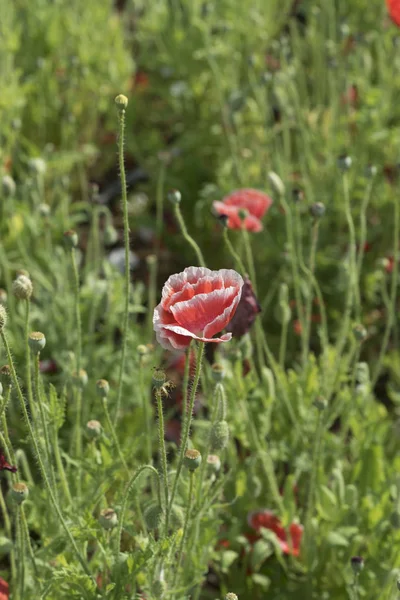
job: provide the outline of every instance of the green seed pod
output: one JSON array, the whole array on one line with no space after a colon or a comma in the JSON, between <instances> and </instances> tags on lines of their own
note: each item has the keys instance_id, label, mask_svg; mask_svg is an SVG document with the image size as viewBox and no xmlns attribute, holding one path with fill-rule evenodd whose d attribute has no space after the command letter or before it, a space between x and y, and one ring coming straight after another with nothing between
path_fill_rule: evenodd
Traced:
<instances>
[{"instance_id":1,"label":"green seed pod","mask_svg":"<svg viewBox=\"0 0 400 600\"><path fill-rule=\"evenodd\" d=\"M355 574L358 574L363 570L364 566L364 561L362 557L360 556L353 556L351 559L351 566Z\"/></svg>"},{"instance_id":2,"label":"green seed pod","mask_svg":"<svg viewBox=\"0 0 400 600\"><path fill-rule=\"evenodd\" d=\"M154 388L158 389L162 388L166 381L166 376L165 372L161 369L156 368L158 369L154 369L152 379L152 381Z\"/></svg>"},{"instance_id":3,"label":"green seed pod","mask_svg":"<svg viewBox=\"0 0 400 600\"><path fill-rule=\"evenodd\" d=\"M149 350L147 346L143 344L140 344L137 348L138 355L141 357L142 357L146 356L149 352Z\"/></svg>"},{"instance_id":4,"label":"green seed pod","mask_svg":"<svg viewBox=\"0 0 400 600\"><path fill-rule=\"evenodd\" d=\"M211 368L211 373L214 381L217 383L221 382L224 379L225 373L224 367L220 364L216 363L214 363Z\"/></svg>"},{"instance_id":5,"label":"green seed pod","mask_svg":"<svg viewBox=\"0 0 400 600\"><path fill-rule=\"evenodd\" d=\"M38 157L37 158L33 158L29 160L29 166L32 172L37 175L44 175L47 169L47 167L46 163L42 158Z\"/></svg>"},{"instance_id":6,"label":"green seed pod","mask_svg":"<svg viewBox=\"0 0 400 600\"><path fill-rule=\"evenodd\" d=\"M353 334L356 340L360 342L364 342L367 337L367 332L364 326L360 324L358 324L353 327Z\"/></svg>"},{"instance_id":7,"label":"green seed pod","mask_svg":"<svg viewBox=\"0 0 400 600\"><path fill-rule=\"evenodd\" d=\"M7 322L7 313L5 308L1 303L0 305L0 330L1 332L4 328Z\"/></svg>"},{"instance_id":8,"label":"green seed pod","mask_svg":"<svg viewBox=\"0 0 400 600\"><path fill-rule=\"evenodd\" d=\"M100 422L96 420L91 420L87 422L86 427L87 436L93 439L98 438L101 436L102 432L102 427Z\"/></svg>"},{"instance_id":9,"label":"green seed pod","mask_svg":"<svg viewBox=\"0 0 400 600\"><path fill-rule=\"evenodd\" d=\"M118 518L116 513L112 508L108 508L101 511L98 519L101 526L106 530L110 530L114 528L118 523Z\"/></svg>"},{"instance_id":10,"label":"green seed pod","mask_svg":"<svg viewBox=\"0 0 400 600\"><path fill-rule=\"evenodd\" d=\"M45 203L41 203L38 207L38 210L41 217L45 218L49 217L51 210L49 205Z\"/></svg>"},{"instance_id":11,"label":"green seed pod","mask_svg":"<svg viewBox=\"0 0 400 600\"><path fill-rule=\"evenodd\" d=\"M321 396L318 396L314 401L314 405L317 410L321 411L321 412L327 408L327 402L325 398Z\"/></svg>"},{"instance_id":12,"label":"green seed pod","mask_svg":"<svg viewBox=\"0 0 400 600\"><path fill-rule=\"evenodd\" d=\"M217 450L221 451L228 445L229 439L229 427L227 422L223 420L223 421L216 422L211 431L211 446L213 451Z\"/></svg>"},{"instance_id":13,"label":"green seed pod","mask_svg":"<svg viewBox=\"0 0 400 600\"><path fill-rule=\"evenodd\" d=\"M8 364L7 365L3 365L0 369L0 379L4 387L7 387L11 385L12 378L11 375L11 370ZM0 324L1 322L1 306L0 308ZM0 325L0 329L1 331L1 327Z\"/></svg>"},{"instance_id":14,"label":"green seed pod","mask_svg":"<svg viewBox=\"0 0 400 600\"><path fill-rule=\"evenodd\" d=\"M29 490L26 484L21 482L17 482L19 483L14 483L11 488L11 496L15 503L19 505L23 503L27 498L29 495Z\"/></svg>"},{"instance_id":15,"label":"green seed pod","mask_svg":"<svg viewBox=\"0 0 400 600\"><path fill-rule=\"evenodd\" d=\"M99 379L96 383L96 387L97 395L101 398L105 398L108 396L109 390L110 389L108 381L104 379Z\"/></svg>"},{"instance_id":16,"label":"green seed pod","mask_svg":"<svg viewBox=\"0 0 400 600\"><path fill-rule=\"evenodd\" d=\"M72 374L72 378L75 385L79 387L84 387L87 385L88 381L88 377L87 373L84 369L80 369L79 372L74 371Z\"/></svg>"},{"instance_id":17,"label":"green seed pod","mask_svg":"<svg viewBox=\"0 0 400 600\"><path fill-rule=\"evenodd\" d=\"M64 235L64 241L67 247L71 249L73 248L77 248L79 240L77 232L74 230L69 230L65 232L64 231L63 237Z\"/></svg>"},{"instance_id":18,"label":"green seed pod","mask_svg":"<svg viewBox=\"0 0 400 600\"><path fill-rule=\"evenodd\" d=\"M212 454L207 456L207 466L209 473L213 474L217 474L220 470L221 466L221 461L219 457L216 455Z\"/></svg>"},{"instance_id":19,"label":"green seed pod","mask_svg":"<svg viewBox=\"0 0 400 600\"><path fill-rule=\"evenodd\" d=\"M128 99L125 95L121 94L120 94L116 96L115 101L116 104L119 110L121 110L121 111L126 109L128 105Z\"/></svg>"},{"instance_id":20,"label":"green seed pod","mask_svg":"<svg viewBox=\"0 0 400 600\"><path fill-rule=\"evenodd\" d=\"M173 189L168 192L167 197L169 202L174 205L179 205L181 202L181 194L179 190Z\"/></svg>"},{"instance_id":21,"label":"green seed pod","mask_svg":"<svg viewBox=\"0 0 400 600\"><path fill-rule=\"evenodd\" d=\"M226 593L225 600L238 600L238 596L234 593L232 592Z\"/></svg>"},{"instance_id":22,"label":"green seed pod","mask_svg":"<svg viewBox=\"0 0 400 600\"><path fill-rule=\"evenodd\" d=\"M31 350L34 354L37 354L41 352L45 346L46 342L46 339L43 333L39 332L31 332L29 335L28 339L28 343Z\"/></svg>"},{"instance_id":23,"label":"green seed pod","mask_svg":"<svg viewBox=\"0 0 400 600\"><path fill-rule=\"evenodd\" d=\"M326 209L325 210L325 205L321 202L317 202L313 204L312 204L310 208L310 212L312 216L316 219L322 218L324 216Z\"/></svg>"},{"instance_id":24,"label":"green seed pod","mask_svg":"<svg viewBox=\"0 0 400 600\"><path fill-rule=\"evenodd\" d=\"M17 299L22 300L28 300L31 298L33 291L33 286L31 281L29 277L22 274L17 276L13 283L12 288L13 293Z\"/></svg>"},{"instance_id":25,"label":"green seed pod","mask_svg":"<svg viewBox=\"0 0 400 600\"><path fill-rule=\"evenodd\" d=\"M183 464L192 472L196 470L200 465L202 461L202 457L199 451L195 449L188 449L185 453Z\"/></svg>"},{"instance_id":26,"label":"green seed pod","mask_svg":"<svg viewBox=\"0 0 400 600\"><path fill-rule=\"evenodd\" d=\"M178 505L173 504L171 511L171 525L178 529L182 527L184 522L185 515L183 509Z\"/></svg>"},{"instance_id":27,"label":"green seed pod","mask_svg":"<svg viewBox=\"0 0 400 600\"><path fill-rule=\"evenodd\" d=\"M153 595L157 600L161 600L164 598L167 587L166 583L163 579L159 579L153 583L152 589Z\"/></svg>"},{"instance_id":28,"label":"green seed pod","mask_svg":"<svg viewBox=\"0 0 400 600\"><path fill-rule=\"evenodd\" d=\"M146 525L148 530L153 530L159 528L162 521L163 516L163 512L162 507L157 504L150 504L146 509L144 513L144 517Z\"/></svg>"}]
</instances>

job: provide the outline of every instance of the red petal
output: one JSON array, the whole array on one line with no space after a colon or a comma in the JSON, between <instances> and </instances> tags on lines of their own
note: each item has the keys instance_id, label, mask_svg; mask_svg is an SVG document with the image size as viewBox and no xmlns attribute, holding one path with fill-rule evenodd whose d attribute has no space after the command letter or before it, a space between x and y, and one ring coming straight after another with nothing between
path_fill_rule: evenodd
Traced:
<instances>
[{"instance_id":1,"label":"red petal","mask_svg":"<svg viewBox=\"0 0 400 600\"><path fill-rule=\"evenodd\" d=\"M386 0L386 2L388 10L390 17L395 24L400 27L400 1L398 0Z\"/></svg>"},{"instance_id":2,"label":"red petal","mask_svg":"<svg viewBox=\"0 0 400 600\"><path fill-rule=\"evenodd\" d=\"M209 337L220 331L226 326L230 319L229 317L232 311L229 311L228 317L217 324L221 327L213 327L213 332L210 336L205 332L205 328L214 322L219 317L236 301L235 308L236 308L240 295L240 291L235 287L230 287L226 289L216 290L210 293L200 294L196 295L191 300L175 303L170 309L175 318L177 323L184 328L198 335L205 335Z\"/></svg>"},{"instance_id":3,"label":"red petal","mask_svg":"<svg viewBox=\"0 0 400 600\"><path fill-rule=\"evenodd\" d=\"M272 199L266 194L258 190L249 188L245 188L234 191L223 199L223 203L228 206L233 206L245 209L253 216L259 219L261 219L266 212L270 207L272 203Z\"/></svg>"},{"instance_id":4,"label":"red petal","mask_svg":"<svg viewBox=\"0 0 400 600\"><path fill-rule=\"evenodd\" d=\"M9 598L9 585L5 580L0 577L0 600L8 600Z\"/></svg>"}]
</instances>

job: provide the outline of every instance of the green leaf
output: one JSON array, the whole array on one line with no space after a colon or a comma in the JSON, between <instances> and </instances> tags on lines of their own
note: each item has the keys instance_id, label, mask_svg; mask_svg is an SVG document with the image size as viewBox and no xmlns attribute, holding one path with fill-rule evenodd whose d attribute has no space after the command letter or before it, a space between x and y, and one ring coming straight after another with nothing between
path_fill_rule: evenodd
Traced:
<instances>
[{"instance_id":1,"label":"green leaf","mask_svg":"<svg viewBox=\"0 0 400 600\"><path fill-rule=\"evenodd\" d=\"M329 545L333 547L346 547L349 545L349 541L342 535L336 532L330 532L327 537L326 540Z\"/></svg>"}]
</instances>

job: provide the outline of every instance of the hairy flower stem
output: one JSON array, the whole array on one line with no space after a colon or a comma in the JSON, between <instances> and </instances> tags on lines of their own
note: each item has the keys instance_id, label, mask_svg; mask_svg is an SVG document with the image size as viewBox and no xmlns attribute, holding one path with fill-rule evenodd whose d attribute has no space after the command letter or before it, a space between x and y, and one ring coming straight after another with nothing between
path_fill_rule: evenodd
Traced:
<instances>
[{"instance_id":1,"label":"hairy flower stem","mask_svg":"<svg viewBox=\"0 0 400 600\"><path fill-rule=\"evenodd\" d=\"M53 467L52 462L52 452L51 448L46 416L45 417L43 400L40 386L39 369L40 353L37 353L34 361L35 379L35 383L36 401L38 405L45 443L46 452L49 469L52 476L52 482L55 490L56 485L55 476Z\"/></svg>"},{"instance_id":2,"label":"hairy flower stem","mask_svg":"<svg viewBox=\"0 0 400 600\"><path fill-rule=\"evenodd\" d=\"M102 402L107 424L115 447L116 449L122 465L129 476L129 470L121 449L115 429L110 417L108 406L107 398L103 398Z\"/></svg>"},{"instance_id":3,"label":"hairy flower stem","mask_svg":"<svg viewBox=\"0 0 400 600\"><path fill-rule=\"evenodd\" d=\"M148 295L147 318L147 334L149 342L152 338L153 334L153 321L152 323L154 309L156 305L157 285L158 259L156 255L151 255L147 257L147 263L149 274Z\"/></svg>"},{"instance_id":4,"label":"hairy flower stem","mask_svg":"<svg viewBox=\"0 0 400 600\"><path fill-rule=\"evenodd\" d=\"M176 567L174 575L173 584L173 588L175 585L176 579L178 575L182 560L183 552L187 536L192 507L193 488L194 482L194 471L190 472L189 488L184 525L182 536L178 552Z\"/></svg>"},{"instance_id":5,"label":"hairy flower stem","mask_svg":"<svg viewBox=\"0 0 400 600\"><path fill-rule=\"evenodd\" d=\"M193 414L195 399L200 378L202 361L205 343L200 342L199 343L196 361L196 366L193 383L189 399L188 413L183 427L183 431L179 453L178 462L170 498L168 513L171 511L176 492L178 480L182 469L184 457L188 442Z\"/></svg>"},{"instance_id":6,"label":"hairy flower stem","mask_svg":"<svg viewBox=\"0 0 400 600\"><path fill-rule=\"evenodd\" d=\"M38 577L38 571L34 554L31 542L30 537L29 529L25 513L23 505L19 506L20 512L20 517L24 535L26 540L28 550L36 578Z\"/></svg>"},{"instance_id":7,"label":"hairy flower stem","mask_svg":"<svg viewBox=\"0 0 400 600\"><path fill-rule=\"evenodd\" d=\"M200 266L205 267L206 265L203 255L199 246L191 236L188 232L179 204L174 204L174 208L175 216L177 220L181 230L181 232L184 238L194 250L196 254L198 262Z\"/></svg>"},{"instance_id":8,"label":"hairy flower stem","mask_svg":"<svg viewBox=\"0 0 400 600\"><path fill-rule=\"evenodd\" d=\"M15 517L16 519L16 525L15 527L16 531L18 554L18 581L19 597L21 600L24 598L25 578L25 540L21 518L21 505L17 509Z\"/></svg>"},{"instance_id":9,"label":"hairy flower stem","mask_svg":"<svg viewBox=\"0 0 400 600\"><path fill-rule=\"evenodd\" d=\"M143 357L140 357L138 379L139 377L139 387L145 425L146 459L150 465L152 463L152 438L149 399L146 393L144 382L144 364Z\"/></svg>"},{"instance_id":10,"label":"hairy flower stem","mask_svg":"<svg viewBox=\"0 0 400 600\"><path fill-rule=\"evenodd\" d=\"M19 383L12 358L11 352L4 331L1 331L0 333L3 344L5 348L11 373L12 380L17 393L23 414L25 423L29 433L30 438L32 442L39 468L52 505L63 528L70 542L76 556L82 568L88 577L96 584L85 559L82 555L70 530L64 518L55 496L46 471L41 455L41 451L33 430L26 407L25 402Z\"/></svg>"},{"instance_id":11,"label":"hairy flower stem","mask_svg":"<svg viewBox=\"0 0 400 600\"><path fill-rule=\"evenodd\" d=\"M80 292L79 275L76 257L76 252L75 248L71 248L71 260L73 272L74 294L74 303L76 327L76 373L79 378L79 372L81 368L82 346L82 330L80 308ZM75 453L77 458L80 458L82 454L82 393L80 388L77 388L75 396L76 409L75 422Z\"/></svg>"},{"instance_id":12,"label":"hairy flower stem","mask_svg":"<svg viewBox=\"0 0 400 600\"><path fill-rule=\"evenodd\" d=\"M239 270L243 276L246 275L247 271L241 258L239 254L235 250L229 238L228 234L228 230L226 226L223 229L223 236L225 244L234 261L235 265Z\"/></svg>"},{"instance_id":13,"label":"hairy flower stem","mask_svg":"<svg viewBox=\"0 0 400 600\"><path fill-rule=\"evenodd\" d=\"M114 420L113 418L114 426L117 422L121 403L123 388L123 378L125 370L128 336L129 314L130 281L129 240L129 225L128 208L127 189L124 159L124 143L125 121L125 108L119 108L118 113L119 124L118 143L118 148L119 166L121 185L121 192L123 216L125 262L124 279L125 287L124 285L125 302L122 328L121 332L122 338L122 349L118 385L117 397L115 407Z\"/></svg>"},{"instance_id":14,"label":"hairy flower stem","mask_svg":"<svg viewBox=\"0 0 400 600\"><path fill-rule=\"evenodd\" d=\"M310 252L309 257L309 262L308 267L312 278L314 275L315 269L316 250L317 250L319 227L319 221L317 218L312 225L311 238ZM305 310L305 347L309 350L310 339L311 329L311 321L313 289L312 280L311 278L310 285L308 291L308 296L306 305Z\"/></svg>"},{"instance_id":15,"label":"hairy flower stem","mask_svg":"<svg viewBox=\"0 0 400 600\"><path fill-rule=\"evenodd\" d=\"M10 518L1 487L0 488L0 507L3 518L4 524L5 533L9 540L13 539L12 538L12 530ZM15 549L13 546L10 553L11 575L15 586L16 577L17 569L16 571Z\"/></svg>"},{"instance_id":16,"label":"hairy flower stem","mask_svg":"<svg viewBox=\"0 0 400 600\"><path fill-rule=\"evenodd\" d=\"M26 379L27 393L30 410L31 410L33 419L35 419L36 415L35 408L33 400L33 396L31 376L30 350L28 341L29 337L30 329L30 301L28 298L25 302L25 310L26 308L25 317L25 349L26 371Z\"/></svg>"},{"instance_id":17,"label":"hairy flower stem","mask_svg":"<svg viewBox=\"0 0 400 600\"><path fill-rule=\"evenodd\" d=\"M311 519L312 519L315 501L316 487L316 482L321 454L322 436L324 427L323 426L323 421L320 409L317 418L317 422L314 441L314 447L312 457L312 464L309 484L307 501L304 521L306 540L306 546L309 551L312 541L310 529Z\"/></svg>"},{"instance_id":18,"label":"hairy flower stem","mask_svg":"<svg viewBox=\"0 0 400 600\"><path fill-rule=\"evenodd\" d=\"M161 389L156 389L155 394L157 403L158 421L159 449L162 469L165 503L165 536L168 536L169 516L169 487L168 482L167 459L165 441L164 419L163 414L163 410Z\"/></svg>"}]
</instances>

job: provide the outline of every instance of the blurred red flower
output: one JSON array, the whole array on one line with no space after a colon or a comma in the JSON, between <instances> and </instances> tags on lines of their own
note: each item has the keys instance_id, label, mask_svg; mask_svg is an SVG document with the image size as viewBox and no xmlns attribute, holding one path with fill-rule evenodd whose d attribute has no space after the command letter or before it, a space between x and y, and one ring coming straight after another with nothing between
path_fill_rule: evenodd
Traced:
<instances>
[{"instance_id":1,"label":"blurred red flower","mask_svg":"<svg viewBox=\"0 0 400 600\"><path fill-rule=\"evenodd\" d=\"M271 510L262 510L249 513L248 518L248 524L258 533L262 527L274 532L276 536L283 553L298 556L300 552L300 548L303 531L303 526L293 522L289 527L290 540L288 540L287 533L280 520Z\"/></svg>"},{"instance_id":2,"label":"blurred red flower","mask_svg":"<svg viewBox=\"0 0 400 600\"><path fill-rule=\"evenodd\" d=\"M233 334L228 333L216 338L212 336L222 331L231 320L237 308L241 295L243 283L242 277L235 270L223 269L214 272L204 267L188 267L181 273L170 276L163 288L161 303L154 309L153 323L157 339L161 346L169 350L181 350L188 347L193 338L200 341L217 343L229 341Z\"/></svg>"},{"instance_id":3,"label":"blurred red flower","mask_svg":"<svg viewBox=\"0 0 400 600\"><path fill-rule=\"evenodd\" d=\"M249 331L255 320L257 315L261 312L261 308L255 295L253 289L252 284L249 278L245 277L240 300L236 311L232 319L226 328L228 332L231 332L234 337L241 337Z\"/></svg>"},{"instance_id":4,"label":"blurred red flower","mask_svg":"<svg viewBox=\"0 0 400 600\"><path fill-rule=\"evenodd\" d=\"M258 232L263 229L261 219L271 206L272 200L268 195L258 190L249 188L244 188L233 192L222 200L213 202L213 207L218 215L228 217L227 226L231 229L242 229L243 226L247 231ZM243 221L240 214L242 210L246 216Z\"/></svg>"},{"instance_id":5,"label":"blurred red flower","mask_svg":"<svg viewBox=\"0 0 400 600\"><path fill-rule=\"evenodd\" d=\"M0 451L0 471L5 470L15 473L17 472L17 467L10 464L1 450Z\"/></svg>"},{"instance_id":6,"label":"blurred red flower","mask_svg":"<svg viewBox=\"0 0 400 600\"><path fill-rule=\"evenodd\" d=\"M396 25L400 27L400 0L386 0L386 2L390 18Z\"/></svg>"},{"instance_id":7,"label":"blurred red flower","mask_svg":"<svg viewBox=\"0 0 400 600\"><path fill-rule=\"evenodd\" d=\"M9 586L7 582L3 579L0 576L0 600L8 600L9 598Z\"/></svg>"}]
</instances>

